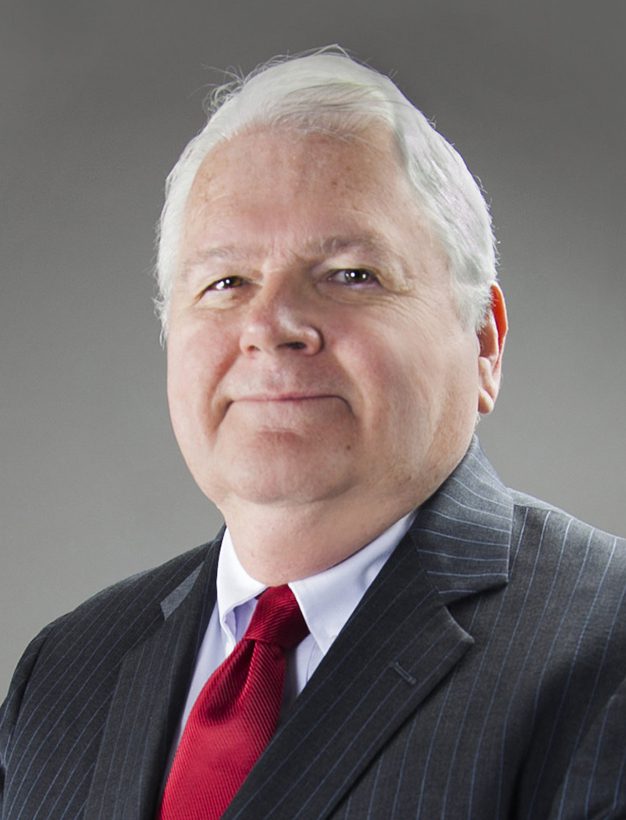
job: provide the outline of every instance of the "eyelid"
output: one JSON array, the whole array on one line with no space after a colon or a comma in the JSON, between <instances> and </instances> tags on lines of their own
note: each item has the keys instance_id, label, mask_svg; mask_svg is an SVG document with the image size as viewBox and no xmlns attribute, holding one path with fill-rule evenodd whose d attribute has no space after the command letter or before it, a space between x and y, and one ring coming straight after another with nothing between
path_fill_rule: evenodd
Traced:
<instances>
[{"instance_id":1,"label":"eyelid","mask_svg":"<svg viewBox=\"0 0 626 820\"><path fill-rule=\"evenodd\" d=\"M339 274L350 272L356 272L368 275L368 279L364 282L354 281L355 285L361 284L380 283L380 279L376 272L369 267L353 265L345 265L334 269L327 275L327 279L331 280Z\"/></svg>"},{"instance_id":2,"label":"eyelid","mask_svg":"<svg viewBox=\"0 0 626 820\"><path fill-rule=\"evenodd\" d=\"M244 285L247 281L242 276L234 274L229 275L225 275L218 278L211 282L201 290L201 295L207 292L213 291L214 292L220 292L238 288ZM219 287L220 285L231 279L231 285L224 287Z\"/></svg>"}]
</instances>

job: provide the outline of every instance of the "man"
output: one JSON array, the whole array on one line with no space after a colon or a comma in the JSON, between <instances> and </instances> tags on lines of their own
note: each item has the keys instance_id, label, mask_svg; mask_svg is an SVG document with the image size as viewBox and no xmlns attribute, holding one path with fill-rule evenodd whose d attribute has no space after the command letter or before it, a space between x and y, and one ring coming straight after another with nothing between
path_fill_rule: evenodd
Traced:
<instances>
[{"instance_id":1,"label":"man","mask_svg":"<svg viewBox=\"0 0 626 820\"><path fill-rule=\"evenodd\" d=\"M266 67L234 89L219 90L207 127L190 143L170 177L160 236L159 277L168 359L168 394L175 435L196 482L223 513L227 528L214 542L105 591L44 630L28 649L16 673L2 716L3 818L181 818L223 816L229 818L617 818L626 816L625 629L626 556L622 542L501 484L473 438L477 415L491 412L498 393L507 314L496 278L489 215L480 191L460 158L387 79L332 50ZM234 668L243 654L265 643L253 635L266 590L288 595L303 632L274 652L277 685L251 671L252 703ZM224 721L238 751L222 754L223 726L213 715L222 676L230 674ZM274 697L275 714L264 720L265 697ZM254 743L259 746L244 764L238 759ZM265 604L270 627L278 612Z\"/></svg>"}]
</instances>

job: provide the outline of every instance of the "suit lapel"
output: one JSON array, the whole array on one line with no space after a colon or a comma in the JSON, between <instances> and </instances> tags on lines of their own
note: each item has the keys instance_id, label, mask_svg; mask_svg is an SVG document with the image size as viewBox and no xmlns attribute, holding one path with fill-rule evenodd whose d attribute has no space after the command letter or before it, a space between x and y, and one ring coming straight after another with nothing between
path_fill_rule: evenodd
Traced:
<instances>
[{"instance_id":1,"label":"suit lapel","mask_svg":"<svg viewBox=\"0 0 626 820\"><path fill-rule=\"evenodd\" d=\"M203 563L197 567L159 604L160 616L156 628L143 640L127 652L121 665L95 769L84 815L92 820L153 820L169 751L177 725L181 705L184 701L199 641L214 604L215 594L215 577L218 549L211 549Z\"/></svg>"},{"instance_id":2,"label":"suit lapel","mask_svg":"<svg viewBox=\"0 0 626 820\"><path fill-rule=\"evenodd\" d=\"M267 816L276 820L328 816L384 745L471 648L473 640L451 615L448 605L461 598L499 587L507 583L512 506L509 493L499 482L475 441L457 470L420 510L413 526L389 560L294 705L287 718L224 815L224 820L252 820Z\"/></svg>"}]
</instances>

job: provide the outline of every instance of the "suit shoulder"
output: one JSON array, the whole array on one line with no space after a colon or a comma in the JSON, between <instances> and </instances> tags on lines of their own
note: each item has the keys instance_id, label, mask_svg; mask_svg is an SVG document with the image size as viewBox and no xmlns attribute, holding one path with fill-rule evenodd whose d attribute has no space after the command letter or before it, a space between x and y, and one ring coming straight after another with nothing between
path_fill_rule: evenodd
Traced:
<instances>
[{"instance_id":1,"label":"suit shoulder","mask_svg":"<svg viewBox=\"0 0 626 820\"><path fill-rule=\"evenodd\" d=\"M544 527L549 521L554 526L567 532L570 538L587 540L592 539L595 543L617 549L618 554L622 554L626 548L626 538L607 532L581 520L561 508L525 493L515 490L510 490L515 509L516 515L531 525L537 523Z\"/></svg>"},{"instance_id":2,"label":"suit shoulder","mask_svg":"<svg viewBox=\"0 0 626 820\"><path fill-rule=\"evenodd\" d=\"M511 491L515 507L512 541L512 554L514 570L526 572L539 572L548 579L564 579L578 595L584 589L600 596L608 595L621 600L626 586L626 540L597 528L552 505L516 491Z\"/></svg>"},{"instance_id":3,"label":"suit shoulder","mask_svg":"<svg viewBox=\"0 0 626 820\"><path fill-rule=\"evenodd\" d=\"M176 601L185 594L198 576L216 542L212 542L188 551L154 568L135 574L104 589L44 627L28 646L19 662L13 677L7 698L0 712L0 742L11 724L10 715L17 716L26 689L33 677L52 666L59 670L65 669L71 662L87 668L91 663L97 663L99 656L113 647L118 647L120 655L130 646L153 628L166 615L176 606ZM111 669L116 665L111 660Z\"/></svg>"},{"instance_id":4,"label":"suit shoulder","mask_svg":"<svg viewBox=\"0 0 626 820\"><path fill-rule=\"evenodd\" d=\"M76 643L86 645L95 641L104 640L103 635L110 635L129 630L129 625L134 624L147 629L165 614L163 607L167 608L168 598L175 597L180 589L185 587L185 582L193 582L218 542L214 541L195 548L175 557L156 567L142 571L117 582L96 593L70 611L51 622L33 640L31 647L37 647L36 657L45 655L53 649ZM27 649L26 656L34 654Z\"/></svg>"},{"instance_id":5,"label":"suit shoulder","mask_svg":"<svg viewBox=\"0 0 626 820\"><path fill-rule=\"evenodd\" d=\"M162 601L188 577L202 566L212 548L216 547L217 541L204 544L180 554L158 566L141 571L115 583L94 594L51 625L53 628L57 623L82 618L92 612L105 608L116 607L124 602L136 600L139 606L145 606L147 601L152 600Z\"/></svg>"}]
</instances>

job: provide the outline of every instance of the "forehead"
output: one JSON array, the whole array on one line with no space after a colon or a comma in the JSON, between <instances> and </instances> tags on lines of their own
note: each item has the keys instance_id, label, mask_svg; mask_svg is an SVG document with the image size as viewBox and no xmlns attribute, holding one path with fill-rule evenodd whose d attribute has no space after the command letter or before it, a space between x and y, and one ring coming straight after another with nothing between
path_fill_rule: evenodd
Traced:
<instances>
[{"instance_id":1,"label":"forehead","mask_svg":"<svg viewBox=\"0 0 626 820\"><path fill-rule=\"evenodd\" d=\"M424 223L401 163L394 139L388 129L377 126L345 135L326 133L302 133L292 129L263 127L248 130L218 145L207 155L195 178L186 208L183 253L210 241L228 245L244 243L245 234L253 232L267 245L284 239L296 244L324 241L333 236L385 234L388 241L393 244L396 231L413 231L418 223Z\"/></svg>"},{"instance_id":2,"label":"forehead","mask_svg":"<svg viewBox=\"0 0 626 820\"><path fill-rule=\"evenodd\" d=\"M406 181L394 139L387 129L377 126L347 134L323 133L305 133L288 128L259 127L245 131L219 144L208 153L195 177L188 202L188 212L195 207L230 198L246 199L261 192L276 199L290 193L295 196L324 191L329 198L351 192L363 192L375 185L381 196L393 188L406 186Z\"/></svg>"}]
</instances>

